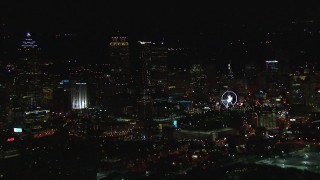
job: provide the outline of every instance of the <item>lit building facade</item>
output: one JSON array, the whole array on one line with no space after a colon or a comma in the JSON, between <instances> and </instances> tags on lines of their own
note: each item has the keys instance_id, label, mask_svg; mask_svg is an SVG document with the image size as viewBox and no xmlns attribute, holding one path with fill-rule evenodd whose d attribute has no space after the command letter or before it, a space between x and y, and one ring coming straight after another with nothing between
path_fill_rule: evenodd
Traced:
<instances>
[{"instance_id":1,"label":"lit building facade","mask_svg":"<svg viewBox=\"0 0 320 180\"><path fill-rule=\"evenodd\" d=\"M190 70L191 79L190 86L192 90L192 91L197 92L202 92L204 91L204 87L206 82L206 76L204 70L201 65L197 64L193 64Z\"/></svg>"},{"instance_id":2,"label":"lit building facade","mask_svg":"<svg viewBox=\"0 0 320 180\"><path fill-rule=\"evenodd\" d=\"M109 54L110 72L110 76L111 84L113 87L114 91L113 93L117 94L126 92L129 83L132 78L131 79L130 57L129 48L129 44L127 41L126 37L112 37L112 39L110 43L109 44Z\"/></svg>"},{"instance_id":3,"label":"lit building facade","mask_svg":"<svg viewBox=\"0 0 320 180\"><path fill-rule=\"evenodd\" d=\"M38 46L35 40L33 40L30 33L27 33L25 38L21 45L18 49L19 55L19 67L16 71L17 75L16 80L16 93L20 96L24 97L26 103L25 104L27 109L33 109L41 105L42 82L41 84L40 79L41 72L39 67L39 63L41 55L41 50Z\"/></svg>"},{"instance_id":4,"label":"lit building facade","mask_svg":"<svg viewBox=\"0 0 320 180\"><path fill-rule=\"evenodd\" d=\"M303 105L308 107L312 107L312 108L317 110L318 112L320 109L320 85L319 87L320 81L320 75L316 74L303 73L303 74L291 76L290 90L289 99L290 97L290 102L295 105Z\"/></svg>"},{"instance_id":5,"label":"lit building facade","mask_svg":"<svg viewBox=\"0 0 320 180\"><path fill-rule=\"evenodd\" d=\"M141 66L140 73L140 82L144 88L145 87L150 86L151 84L150 68L149 68L151 61L151 53L152 43L150 42L145 42L139 41L140 47L139 59L140 63L140 68Z\"/></svg>"},{"instance_id":6,"label":"lit building facade","mask_svg":"<svg viewBox=\"0 0 320 180\"><path fill-rule=\"evenodd\" d=\"M129 48L129 44L127 41L126 37L112 37L112 41L110 43L110 63L111 71L119 73L121 75L126 75L130 73Z\"/></svg>"},{"instance_id":7,"label":"lit building facade","mask_svg":"<svg viewBox=\"0 0 320 180\"><path fill-rule=\"evenodd\" d=\"M86 83L78 82L77 84L76 82L71 90L71 94L72 108L74 110L79 110L88 108L88 98L87 89L87 85Z\"/></svg>"},{"instance_id":8,"label":"lit building facade","mask_svg":"<svg viewBox=\"0 0 320 180\"><path fill-rule=\"evenodd\" d=\"M278 96L280 90L284 89L281 82L280 83L281 78L279 71L278 61L276 60L268 60L264 62L266 63L265 77L265 88L270 98Z\"/></svg>"},{"instance_id":9,"label":"lit building facade","mask_svg":"<svg viewBox=\"0 0 320 180\"><path fill-rule=\"evenodd\" d=\"M153 43L152 46L151 58L150 67L151 80L151 84L159 86L162 86L167 85L168 77L168 66L167 68L168 60L168 48L166 48L163 42L161 44L157 44Z\"/></svg>"},{"instance_id":10,"label":"lit building facade","mask_svg":"<svg viewBox=\"0 0 320 180\"><path fill-rule=\"evenodd\" d=\"M139 41L139 67L140 65L139 72L140 70L139 79L139 85L140 83L143 91L147 90L153 92L166 92L168 88L168 49L163 42L159 43Z\"/></svg>"},{"instance_id":11,"label":"lit building facade","mask_svg":"<svg viewBox=\"0 0 320 180\"><path fill-rule=\"evenodd\" d=\"M276 60L267 60L266 62L265 60L266 66L266 71L269 72L278 72L279 68L278 67L278 61Z\"/></svg>"},{"instance_id":12,"label":"lit building facade","mask_svg":"<svg viewBox=\"0 0 320 180\"><path fill-rule=\"evenodd\" d=\"M268 129L274 129L276 127L277 123L277 119L278 119L275 113L271 112L265 112L258 116L258 127L264 127Z\"/></svg>"},{"instance_id":13,"label":"lit building facade","mask_svg":"<svg viewBox=\"0 0 320 180\"><path fill-rule=\"evenodd\" d=\"M35 40L33 40L30 33L27 33L25 38L21 45L18 49L20 58L22 60L23 70L28 71L25 73L38 73L39 69L38 66L38 64L40 60L41 52L41 48L39 48Z\"/></svg>"}]
</instances>

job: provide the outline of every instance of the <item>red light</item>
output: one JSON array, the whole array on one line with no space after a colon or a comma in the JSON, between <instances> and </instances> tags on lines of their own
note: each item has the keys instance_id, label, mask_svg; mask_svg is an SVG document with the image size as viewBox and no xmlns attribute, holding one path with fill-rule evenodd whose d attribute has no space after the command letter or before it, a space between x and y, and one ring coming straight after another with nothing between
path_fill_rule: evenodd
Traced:
<instances>
[{"instance_id":1,"label":"red light","mask_svg":"<svg viewBox=\"0 0 320 180\"><path fill-rule=\"evenodd\" d=\"M7 142L11 142L15 140L13 136L12 138L8 138L7 141Z\"/></svg>"}]
</instances>

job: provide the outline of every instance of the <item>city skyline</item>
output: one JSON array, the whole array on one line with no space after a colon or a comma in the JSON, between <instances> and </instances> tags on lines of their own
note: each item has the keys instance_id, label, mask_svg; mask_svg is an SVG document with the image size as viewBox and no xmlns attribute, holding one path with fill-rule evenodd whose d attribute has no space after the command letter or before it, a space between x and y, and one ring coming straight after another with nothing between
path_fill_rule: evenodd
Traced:
<instances>
[{"instance_id":1,"label":"city skyline","mask_svg":"<svg viewBox=\"0 0 320 180\"><path fill-rule=\"evenodd\" d=\"M1 33L5 33L8 39L5 43L13 49L17 47L27 32L31 33L43 50L43 55L51 57L63 51L56 42L58 37L65 38L69 44L66 48L79 53L76 58L81 59L85 62L94 59L97 63L107 59L108 43L113 36L126 36L134 52L137 41L152 41L159 42L163 41L167 44L168 48L181 46L193 49L205 49L206 53L200 52L207 59L215 59L219 62L231 61L240 65L244 62L260 63L267 59L277 59L281 61L284 56L306 50L300 48L307 45L310 50L303 58L299 58L295 61L311 61L318 56L317 50L318 42L296 38L296 36L302 37L306 28L299 24L306 23L315 38L319 38L318 30L320 25L318 11L320 7L316 5L307 5L298 0L280 3L271 1L263 4L255 3L234 2L216 3L212 5L204 1L200 2L185 2L177 1L151 2L147 1L131 2L126 1L100 2L80 1L76 3L58 1L52 2L30 1L17 4L13 2L4 2L0 10ZM259 47L261 42L270 42L269 47ZM204 60L195 60L195 63L202 63ZM244 50L239 44L246 43ZM228 52L233 51L234 56ZM288 35L282 37L284 33ZM236 44L238 40L242 42Z\"/></svg>"},{"instance_id":2,"label":"city skyline","mask_svg":"<svg viewBox=\"0 0 320 180\"><path fill-rule=\"evenodd\" d=\"M316 179L320 172L319 156L320 150L320 50L320 23L319 6L297 0L276 2L270 1L261 2L157 1L100 1L46 1L2 2L0 8L0 178L10 179L159 179L253 179L259 174L264 179Z\"/></svg>"}]
</instances>

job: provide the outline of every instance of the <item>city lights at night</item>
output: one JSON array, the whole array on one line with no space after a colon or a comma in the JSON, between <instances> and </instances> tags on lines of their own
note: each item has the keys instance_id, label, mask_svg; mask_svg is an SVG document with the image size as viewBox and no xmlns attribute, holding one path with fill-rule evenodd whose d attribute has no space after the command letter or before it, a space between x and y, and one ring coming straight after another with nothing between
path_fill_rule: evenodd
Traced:
<instances>
[{"instance_id":1,"label":"city lights at night","mask_svg":"<svg viewBox=\"0 0 320 180\"><path fill-rule=\"evenodd\" d=\"M303 0L254 2L236 1L232 2L190 1L86 1L29 1L21 2L5 1L0 4L0 179L77 179L94 180L185 179L319 179L320 171L320 16L320 6Z\"/></svg>"}]
</instances>

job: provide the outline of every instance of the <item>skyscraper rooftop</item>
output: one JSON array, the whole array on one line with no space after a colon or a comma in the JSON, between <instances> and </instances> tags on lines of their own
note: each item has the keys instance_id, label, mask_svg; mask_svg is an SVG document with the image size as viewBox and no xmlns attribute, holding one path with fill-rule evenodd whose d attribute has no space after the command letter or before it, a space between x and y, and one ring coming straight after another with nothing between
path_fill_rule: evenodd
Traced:
<instances>
[{"instance_id":1,"label":"skyscraper rooftop","mask_svg":"<svg viewBox=\"0 0 320 180\"><path fill-rule=\"evenodd\" d=\"M31 34L28 32L27 31L26 37L21 46L23 49L29 49L33 48L32 49L37 47L36 41L35 41L31 38Z\"/></svg>"}]
</instances>

